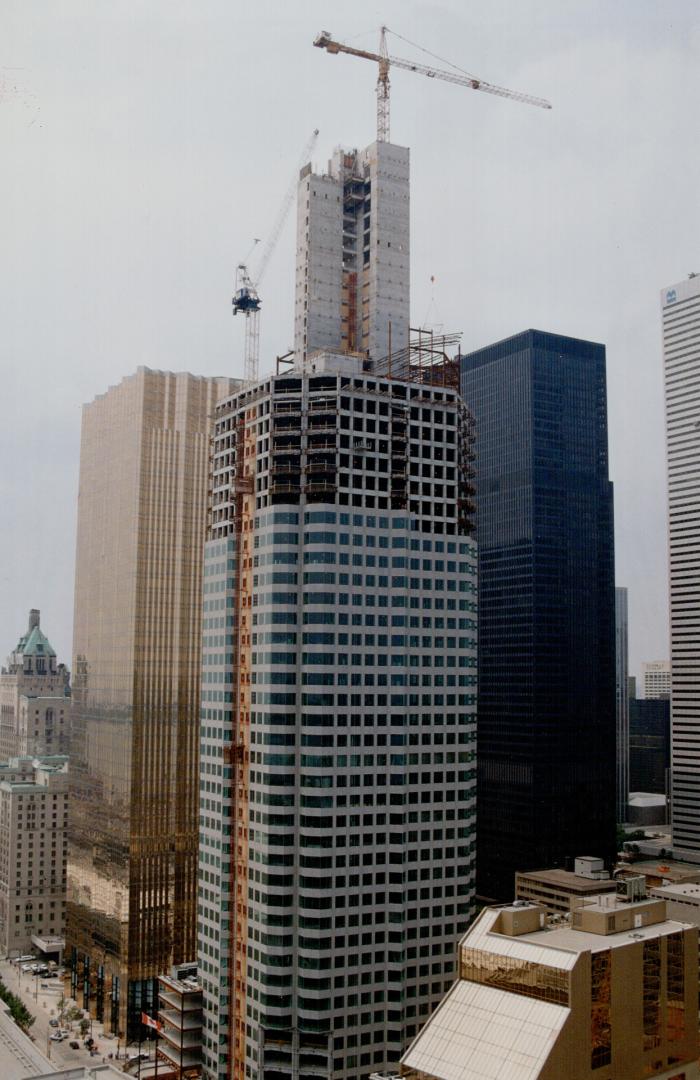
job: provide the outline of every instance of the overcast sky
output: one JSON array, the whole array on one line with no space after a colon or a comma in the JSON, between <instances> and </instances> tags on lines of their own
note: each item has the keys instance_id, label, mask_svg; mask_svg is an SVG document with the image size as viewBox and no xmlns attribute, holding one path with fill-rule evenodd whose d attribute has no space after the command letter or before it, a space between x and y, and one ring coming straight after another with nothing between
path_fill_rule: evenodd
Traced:
<instances>
[{"instance_id":1,"label":"overcast sky","mask_svg":"<svg viewBox=\"0 0 700 1080\"><path fill-rule=\"evenodd\" d=\"M0 658L14 645L32 605L42 608L42 624L63 659L70 661L80 406L142 365L209 375L242 375L243 325L230 316L235 267L256 237L266 238L310 131L321 128L313 162L321 168L336 145L365 146L375 137L374 64L311 48L320 29L365 48L376 49L380 23L490 82L550 99L555 108L544 111L397 70L392 71L392 141L412 148L412 321L463 330L463 352L531 327L597 340L607 345L611 474L615 487L617 583L629 587L631 667L668 655L666 511L659 289L700 269L698 102L700 98L700 7L695 0L451 0L441 3L289 0L3 0L0 10L1 255L0 260ZM263 369L292 342L294 251L293 211L264 278L261 342ZM426 61L424 55L395 37L389 47L395 55Z\"/></svg>"}]
</instances>

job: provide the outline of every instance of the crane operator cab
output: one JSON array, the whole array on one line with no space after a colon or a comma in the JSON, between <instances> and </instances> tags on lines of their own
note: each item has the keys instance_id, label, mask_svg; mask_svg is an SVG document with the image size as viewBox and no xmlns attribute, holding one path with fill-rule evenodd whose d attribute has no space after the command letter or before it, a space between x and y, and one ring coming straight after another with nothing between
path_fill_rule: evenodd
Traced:
<instances>
[{"instance_id":1,"label":"crane operator cab","mask_svg":"<svg viewBox=\"0 0 700 1080\"><path fill-rule=\"evenodd\" d=\"M234 316L240 312L245 314L260 311L261 302L256 290L248 286L244 286L236 290L232 300L233 312Z\"/></svg>"}]
</instances>

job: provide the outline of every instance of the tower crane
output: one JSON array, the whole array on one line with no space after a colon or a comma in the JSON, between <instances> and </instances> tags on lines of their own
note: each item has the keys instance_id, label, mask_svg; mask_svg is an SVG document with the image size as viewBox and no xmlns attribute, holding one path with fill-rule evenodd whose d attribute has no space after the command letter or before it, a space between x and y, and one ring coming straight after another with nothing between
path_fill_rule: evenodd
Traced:
<instances>
[{"instance_id":1,"label":"tower crane","mask_svg":"<svg viewBox=\"0 0 700 1080\"><path fill-rule=\"evenodd\" d=\"M235 288L232 304L234 316L240 313L245 317L244 374L245 381L254 381L258 379L259 359L259 325L261 301L259 294L259 287L280 236L296 193L299 169L306 164L318 138L319 130L316 128L305 145L293 178L287 190L259 260L256 272L252 275L248 264L252 251L260 241L255 240L252 248L246 259L237 265Z\"/></svg>"},{"instance_id":2,"label":"tower crane","mask_svg":"<svg viewBox=\"0 0 700 1080\"><path fill-rule=\"evenodd\" d=\"M392 56L388 52L386 41L387 27L382 26L380 33L380 51L376 53L356 48L335 40L327 30L318 34L313 43L316 47L324 48L331 54L342 53L378 62L377 95L377 141L388 142L390 137L390 83L389 76L390 66L422 74L429 78L435 78L542 108L551 109L551 104L546 100L491 84L455 67L453 72Z\"/></svg>"}]
</instances>

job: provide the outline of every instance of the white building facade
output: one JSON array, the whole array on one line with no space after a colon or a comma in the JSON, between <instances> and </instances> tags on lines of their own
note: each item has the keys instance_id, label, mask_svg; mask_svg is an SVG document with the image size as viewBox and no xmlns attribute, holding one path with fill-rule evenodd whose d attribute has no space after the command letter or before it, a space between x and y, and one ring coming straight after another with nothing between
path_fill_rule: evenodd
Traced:
<instances>
[{"instance_id":1,"label":"white building facade","mask_svg":"<svg viewBox=\"0 0 700 1080\"><path fill-rule=\"evenodd\" d=\"M671 666L669 661L645 661L642 666L644 699L669 699L671 692Z\"/></svg>"},{"instance_id":2,"label":"white building facade","mask_svg":"<svg viewBox=\"0 0 700 1080\"><path fill-rule=\"evenodd\" d=\"M673 853L685 853L700 861L700 426L700 276L694 276L661 292L663 335L668 476L670 578L672 809Z\"/></svg>"},{"instance_id":3,"label":"white building facade","mask_svg":"<svg viewBox=\"0 0 700 1080\"><path fill-rule=\"evenodd\" d=\"M354 1080L393 1065L454 978L455 943L469 920L474 890L476 649L476 551L471 537L471 419L456 389L372 376L357 357L317 354L303 366L237 393L217 407L210 518L204 577L202 709L201 713L199 959L204 1001L204 1075L211 1080L233 1077L295 1079L309 1076Z\"/></svg>"}]
</instances>

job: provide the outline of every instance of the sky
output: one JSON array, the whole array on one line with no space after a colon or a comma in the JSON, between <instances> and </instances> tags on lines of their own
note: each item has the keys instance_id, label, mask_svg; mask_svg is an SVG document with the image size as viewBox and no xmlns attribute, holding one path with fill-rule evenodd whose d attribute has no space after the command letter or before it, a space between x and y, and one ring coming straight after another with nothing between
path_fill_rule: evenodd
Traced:
<instances>
[{"instance_id":1,"label":"sky","mask_svg":"<svg viewBox=\"0 0 700 1080\"><path fill-rule=\"evenodd\" d=\"M611 477L615 483L616 581L629 589L631 673L645 660L668 657L666 494L659 291L700 269L700 144L696 125L700 91L700 6L693 0L437 0L285 2L281 0L2 0L0 27L0 658L13 648L32 606L41 608L43 626L60 656L70 663L81 406L142 365L207 375L242 376L244 327L230 316L236 264L270 231L312 129L321 129L312 161L321 169L337 145L363 147L375 139L375 64L311 47L321 29L357 47L376 50L382 22L403 37L388 36L391 54L440 66L403 38L486 80L551 100L550 112L396 69L391 72L392 141L411 148L412 322L462 331L465 352L531 327L599 341L607 346ZM260 351L263 374L293 342L294 209L263 277Z\"/></svg>"}]
</instances>

